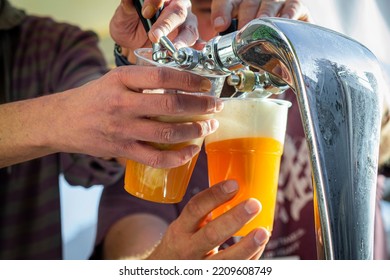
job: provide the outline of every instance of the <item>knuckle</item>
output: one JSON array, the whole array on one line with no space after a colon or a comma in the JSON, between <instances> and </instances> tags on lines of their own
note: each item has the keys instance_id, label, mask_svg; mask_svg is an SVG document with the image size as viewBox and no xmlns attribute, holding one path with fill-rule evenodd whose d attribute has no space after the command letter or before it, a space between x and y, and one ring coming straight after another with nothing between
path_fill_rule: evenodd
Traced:
<instances>
[{"instance_id":1,"label":"knuckle","mask_svg":"<svg viewBox=\"0 0 390 280\"><path fill-rule=\"evenodd\" d=\"M124 67L118 67L113 69L107 73L107 76L116 81L120 82L122 85L125 78L126 73L128 73L127 69Z\"/></svg>"},{"instance_id":2,"label":"knuckle","mask_svg":"<svg viewBox=\"0 0 390 280\"><path fill-rule=\"evenodd\" d=\"M169 79L169 75L167 69L163 67L153 67L149 77L150 77L150 81L158 87L158 86L162 86L165 80Z\"/></svg>"},{"instance_id":3,"label":"knuckle","mask_svg":"<svg viewBox=\"0 0 390 280\"><path fill-rule=\"evenodd\" d=\"M147 165L148 165L154 168L161 168L164 162L164 159L162 153L154 153L153 155L149 157L146 161Z\"/></svg>"},{"instance_id":4,"label":"knuckle","mask_svg":"<svg viewBox=\"0 0 390 280\"><path fill-rule=\"evenodd\" d=\"M160 24L160 28L164 29L167 33L169 33L174 30L175 26L180 22L187 18L188 10L188 8L182 5L181 1L176 1L171 4L170 9L171 15L163 20Z\"/></svg>"},{"instance_id":5,"label":"knuckle","mask_svg":"<svg viewBox=\"0 0 390 280\"><path fill-rule=\"evenodd\" d=\"M167 18L163 20L160 25L160 28L164 30L166 32L164 33L169 33L173 30L174 26L174 23L172 19L168 18Z\"/></svg>"},{"instance_id":6,"label":"knuckle","mask_svg":"<svg viewBox=\"0 0 390 280\"><path fill-rule=\"evenodd\" d=\"M226 198L225 193L224 193L221 188L222 186L221 184L220 187L216 188L217 187L210 188L211 192L211 198L214 202L215 205L218 205L222 203Z\"/></svg>"},{"instance_id":7,"label":"knuckle","mask_svg":"<svg viewBox=\"0 0 390 280\"><path fill-rule=\"evenodd\" d=\"M185 86L189 88L193 87L193 79L192 75L186 74L185 75L181 75L181 83L185 85ZM181 72L180 74L182 74Z\"/></svg>"},{"instance_id":8,"label":"knuckle","mask_svg":"<svg viewBox=\"0 0 390 280\"><path fill-rule=\"evenodd\" d=\"M126 141L126 143L121 145L122 144L114 145L115 151L118 155L122 155L124 157L128 157L128 156L133 154L136 149L136 143L133 141Z\"/></svg>"},{"instance_id":9,"label":"knuckle","mask_svg":"<svg viewBox=\"0 0 390 280\"><path fill-rule=\"evenodd\" d=\"M258 7L259 5L259 1L257 0L247 0L247 2L245 3L247 7L247 8L254 7Z\"/></svg>"},{"instance_id":10,"label":"knuckle","mask_svg":"<svg viewBox=\"0 0 390 280\"><path fill-rule=\"evenodd\" d=\"M203 106L202 109L206 111L210 111L212 109L213 111L216 107L216 99L214 98L204 98L204 100L202 106Z\"/></svg>"},{"instance_id":11,"label":"knuckle","mask_svg":"<svg viewBox=\"0 0 390 280\"><path fill-rule=\"evenodd\" d=\"M196 123L197 125L198 130L198 134L197 137L201 137L207 135L211 130L210 131L210 127L207 121L200 121Z\"/></svg>"},{"instance_id":12,"label":"knuckle","mask_svg":"<svg viewBox=\"0 0 390 280\"><path fill-rule=\"evenodd\" d=\"M236 211L234 211L235 209L233 211L229 212L229 217L231 221L230 222L231 225L242 225L247 221L244 221L244 219L242 215L241 215Z\"/></svg>"},{"instance_id":13,"label":"knuckle","mask_svg":"<svg viewBox=\"0 0 390 280\"><path fill-rule=\"evenodd\" d=\"M173 114L177 112L180 112L184 110L184 100L182 95L180 94L166 94L163 99L162 108L165 111L171 114Z\"/></svg>"},{"instance_id":14,"label":"knuckle","mask_svg":"<svg viewBox=\"0 0 390 280\"><path fill-rule=\"evenodd\" d=\"M156 130L156 136L159 140L160 141L164 142L164 143L168 142L168 143L173 141L175 137L176 131L170 126L166 126L159 130Z\"/></svg>"},{"instance_id":15,"label":"knuckle","mask_svg":"<svg viewBox=\"0 0 390 280\"><path fill-rule=\"evenodd\" d=\"M186 7L179 5L175 5L172 11L177 17L183 19L187 18L188 10ZM177 3L179 2L178 0Z\"/></svg>"},{"instance_id":16,"label":"knuckle","mask_svg":"<svg viewBox=\"0 0 390 280\"><path fill-rule=\"evenodd\" d=\"M199 217L199 218L204 216L205 214L202 210L198 202L197 202L192 199L192 200L189 201L186 206L189 213L193 213L191 214L195 217Z\"/></svg>"},{"instance_id":17,"label":"knuckle","mask_svg":"<svg viewBox=\"0 0 390 280\"><path fill-rule=\"evenodd\" d=\"M103 129L105 137L106 138L112 140L110 141L122 138L122 131L118 125L112 122L108 122L105 124L100 124L102 125L104 129Z\"/></svg>"},{"instance_id":18,"label":"knuckle","mask_svg":"<svg viewBox=\"0 0 390 280\"><path fill-rule=\"evenodd\" d=\"M116 116L114 115L121 111L122 111L124 105L122 104L125 104L124 96L121 94L115 94L113 90L112 94L107 94L107 95L104 102L105 104L105 109L106 111L109 116Z\"/></svg>"},{"instance_id":19,"label":"knuckle","mask_svg":"<svg viewBox=\"0 0 390 280\"><path fill-rule=\"evenodd\" d=\"M205 226L203 231L204 239L209 245L214 246L220 243L221 240L222 242L222 239L219 232L215 227L209 225L212 225L210 224L206 226Z\"/></svg>"}]
</instances>

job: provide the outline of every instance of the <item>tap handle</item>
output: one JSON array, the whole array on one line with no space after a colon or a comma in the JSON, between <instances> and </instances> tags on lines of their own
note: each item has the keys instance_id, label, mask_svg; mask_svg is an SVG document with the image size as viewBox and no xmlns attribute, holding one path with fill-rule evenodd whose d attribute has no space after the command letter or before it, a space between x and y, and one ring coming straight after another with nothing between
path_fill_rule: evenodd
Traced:
<instances>
[{"instance_id":1,"label":"tap handle","mask_svg":"<svg viewBox=\"0 0 390 280\"><path fill-rule=\"evenodd\" d=\"M231 23L229 27L224 31L220 32L219 35L225 35L231 33L235 31L237 31L238 27L238 20L237 18L233 18L231 21Z\"/></svg>"},{"instance_id":2,"label":"tap handle","mask_svg":"<svg viewBox=\"0 0 390 280\"><path fill-rule=\"evenodd\" d=\"M161 11L162 11L163 7L160 8L152 18L148 19L144 18L142 14L142 7L144 3L144 1L142 0L133 0L133 4L143 25L146 32L147 33L149 32L152 26L157 20L157 19L160 15Z\"/></svg>"}]
</instances>

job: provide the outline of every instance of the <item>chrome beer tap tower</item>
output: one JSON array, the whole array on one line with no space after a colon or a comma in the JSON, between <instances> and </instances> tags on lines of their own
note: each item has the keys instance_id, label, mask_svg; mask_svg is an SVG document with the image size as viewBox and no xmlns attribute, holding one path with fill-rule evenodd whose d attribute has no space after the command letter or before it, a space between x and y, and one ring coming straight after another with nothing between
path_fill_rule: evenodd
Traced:
<instances>
[{"instance_id":1,"label":"chrome beer tap tower","mask_svg":"<svg viewBox=\"0 0 390 280\"><path fill-rule=\"evenodd\" d=\"M304 22L277 18L255 19L239 30L222 36L218 36L209 41L201 51L190 48L167 49L171 56L167 63L183 69L205 71L216 73L229 73L228 83L236 87L238 93L251 92L258 97L266 97L272 94L281 94L289 87L295 92L310 153L313 181L315 221L318 259L373 259L374 215L377 175L381 109L381 99L383 78L376 58L367 48L352 39L328 29ZM167 42L161 41L163 48Z\"/></svg>"}]
</instances>

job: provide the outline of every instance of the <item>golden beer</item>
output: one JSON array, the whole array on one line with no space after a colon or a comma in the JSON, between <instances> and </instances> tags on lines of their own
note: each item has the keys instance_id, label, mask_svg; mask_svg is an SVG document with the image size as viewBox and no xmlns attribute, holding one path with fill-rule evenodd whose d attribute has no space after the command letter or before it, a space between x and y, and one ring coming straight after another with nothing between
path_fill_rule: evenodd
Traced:
<instances>
[{"instance_id":1,"label":"golden beer","mask_svg":"<svg viewBox=\"0 0 390 280\"><path fill-rule=\"evenodd\" d=\"M237 181L240 188L238 194L231 200L217 208L212 214L214 219L241 202L250 198L257 198L263 206L261 212L236 233L235 236L244 236L256 227L263 227L272 232L276 200L280 163L283 150L283 145L287 119L287 111L291 103L279 100L250 98L246 99L232 98L224 100L224 110L214 116L219 120L219 127L216 132L206 137L206 149L208 164L209 180L210 186L229 178Z\"/></svg>"},{"instance_id":2,"label":"golden beer","mask_svg":"<svg viewBox=\"0 0 390 280\"><path fill-rule=\"evenodd\" d=\"M125 190L133 195L146 200L162 203L177 203L181 201L185 193L198 157L196 154L192 159L185 164L179 167L166 169L158 168L154 168L128 159L126 163L125 182ZM144 93L165 94L175 93L190 94L206 94L212 96L218 97L222 89L226 75L212 75L208 73L198 73L194 72L207 78L210 80L212 87L209 93L186 93L175 90L155 89L151 90L149 89L143 90ZM142 48L134 51L137 59L137 65L142 65L158 67L173 67L160 64L152 60L153 49L149 48ZM213 117L209 115L203 115L199 116L159 116L152 119L163 122L184 123L209 119ZM161 150L177 150L189 145L196 145L201 146L205 138L198 138L190 141L174 144L149 143L152 146ZM178 68L174 70L180 71Z\"/></svg>"},{"instance_id":3,"label":"golden beer","mask_svg":"<svg viewBox=\"0 0 390 280\"><path fill-rule=\"evenodd\" d=\"M125 183L125 190L131 194L140 198L151 201L163 203L176 203L181 201L185 193L198 157L198 154L184 165L174 168L169 168L165 169L161 168L156 168L131 160L127 160L126 164ZM190 144L195 144L201 146L203 142L203 137L192 141L176 144L160 144L150 143L154 146L162 150L166 149L171 150L179 149Z\"/></svg>"}]
</instances>

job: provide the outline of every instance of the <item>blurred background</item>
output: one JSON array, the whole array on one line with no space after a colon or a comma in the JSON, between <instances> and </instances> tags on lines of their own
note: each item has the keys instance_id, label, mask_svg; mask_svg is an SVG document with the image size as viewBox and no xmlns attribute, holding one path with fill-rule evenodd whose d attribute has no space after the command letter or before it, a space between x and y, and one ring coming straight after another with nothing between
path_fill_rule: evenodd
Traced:
<instances>
[{"instance_id":1,"label":"blurred background","mask_svg":"<svg viewBox=\"0 0 390 280\"><path fill-rule=\"evenodd\" d=\"M59 21L67 22L78 26L84 29L89 29L94 31L99 35L100 41L100 45L110 65L114 65L114 60L112 54L113 46L113 42L110 36L108 27L110 19L114 12L120 1L111 1L99 0L95 1L91 0L65 0L67 1L53 0L49 1L45 0L10 0L11 3L18 7L23 9L30 14L51 17Z\"/></svg>"},{"instance_id":2,"label":"blurred background","mask_svg":"<svg viewBox=\"0 0 390 280\"><path fill-rule=\"evenodd\" d=\"M316 24L321 25L345 34L366 45L378 58L382 63L385 73L390 73L390 34L389 30L390 20L389 0L379 0L375 1L369 0L302 0L310 10ZM64 259L87 259L91 252L96 231L97 207L102 188L98 186L88 189L76 186L70 186L61 177L61 206L63 231ZM57 20L77 25L84 29L90 29L96 32L100 39L100 45L109 65L114 66L113 51L113 42L109 34L108 27L110 19L120 1L90 0L69 0L65 1L53 0L9 0L16 6L25 10L30 14L49 16ZM389 238L388 244L390 253L390 203L383 201L382 207ZM389 182L386 190L390 197L390 183Z\"/></svg>"}]
</instances>

